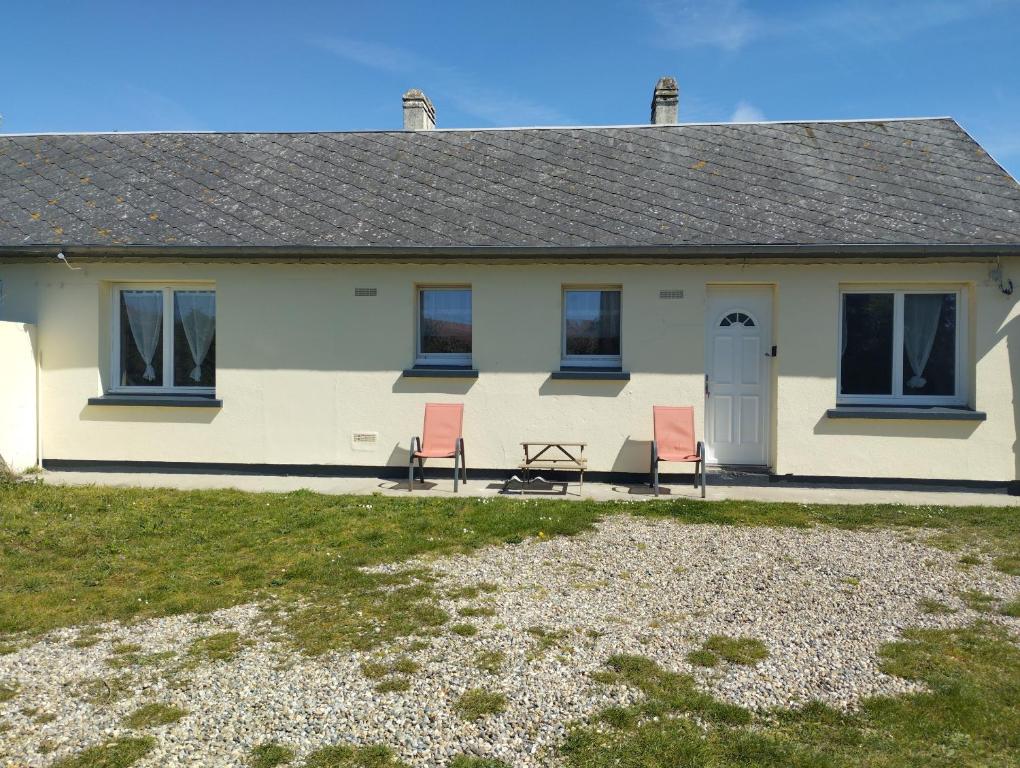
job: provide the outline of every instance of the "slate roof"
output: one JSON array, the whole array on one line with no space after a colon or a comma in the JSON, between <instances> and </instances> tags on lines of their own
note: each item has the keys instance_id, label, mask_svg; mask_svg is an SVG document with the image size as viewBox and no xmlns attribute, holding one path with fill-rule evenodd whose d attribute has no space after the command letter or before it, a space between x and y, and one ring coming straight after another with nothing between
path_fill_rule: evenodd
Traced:
<instances>
[{"instance_id":1,"label":"slate roof","mask_svg":"<svg viewBox=\"0 0 1020 768\"><path fill-rule=\"evenodd\" d=\"M570 128L320 133L175 133L0 136L0 250L14 246L241 246L390 248L496 246L529 248L842 244L1020 244L1020 186L951 119Z\"/></svg>"}]
</instances>

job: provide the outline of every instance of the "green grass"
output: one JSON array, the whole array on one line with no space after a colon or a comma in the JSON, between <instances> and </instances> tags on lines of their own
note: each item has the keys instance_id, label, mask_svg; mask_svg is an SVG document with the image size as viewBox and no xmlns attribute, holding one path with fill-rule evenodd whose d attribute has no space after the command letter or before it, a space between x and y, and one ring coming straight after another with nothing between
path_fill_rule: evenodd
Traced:
<instances>
[{"instance_id":1,"label":"green grass","mask_svg":"<svg viewBox=\"0 0 1020 768\"><path fill-rule=\"evenodd\" d=\"M40 633L56 627L192 612L203 613L272 595L283 604L305 601L306 607L291 612L285 620L288 637L299 647L312 654L339 647L365 649L444 624L449 619L436 603L438 596L424 573L385 574L364 572L359 567L398 561L433 553L455 553L535 535L575 534L587 529L605 511L596 506L560 502L539 505L510 500L339 497L302 492L283 494L252 494L235 491L191 491L81 487L75 488L20 483L0 487L0 508L5 516L0 531L0 633ZM474 594L489 591L489 585L477 585Z\"/></svg>"},{"instance_id":2,"label":"green grass","mask_svg":"<svg viewBox=\"0 0 1020 768\"><path fill-rule=\"evenodd\" d=\"M187 711L176 706L159 703L152 703L143 705L123 719L123 723L126 727L134 729L150 728L170 724L176 722L186 715Z\"/></svg>"},{"instance_id":3,"label":"green grass","mask_svg":"<svg viewBox=\"0 0 1020 768\"><path fill-rule=\"evenodd\" d=\"M198 662L228 661L235 657L243 645L240 635L234 631L228 631L198 638L191 643L188 650L188 655L191 660Z\"/></svg>"},{"instance_id":4,"label":"green grass","mask_svg":"<svg viewBox=\"0 0 1020 768\"><path fill-rule=\"evenodd\" d=\"M405 676L398 675L386 678L375 686L375 690L380 693L395 692L401 692L409 690L410 686L410 680Z\"/></svg>"},{"instance_id":5,"label":"green grass","mask_svg":"<svg viewBox=\"0 0 1020 768\"><path fill-rule=\"evenodd\" d=\"M474 666L481 671L491 674L498 674L502 669L506 659L505 653L501 651L489 650L482 650L477 653L474 658Z\"/></svg>"},{"instance_id":6,"label":"green grass","mask_svg":"<svg viewBox=\"0 0 1020 768\"><path fill-rule=\"evenodd\" d=\"M949 614L956 613L956 609L940 601L930 598L922 598L918 603L918 607L922 612L935 615L942 614Z\"/></svg>"},{"instance_id":7,"label":"green grass","mask_svg":"<svg viewBox=\"0 0 1020 768\"><path fill-rule=\"evenodd\" d=\"M981 564L985 561L977 554L970 553L959 558L958 563L965 566L973 566Z\"/></svg>"},{"instance_id":8,"label":"green grass","mask_svg":"<svg viewBox=\"0 0 1020 768\"><path fill-rule=\"evenodd\" d=\"M337 745L324 747L311 753L303 764L303 768L405 768L405 764L397 760L389 748L382 745L363 747L355 747L344 745Z\"/></svg>"},{"instance_id":9,"label":"green grass","mask_svg":"<svg viewBox=\"0 0 1020 768\"><path fill-rule=\"evenodd\" d=\"M450 629L453 633L463 637L470 637L478 634L478 628L474 625L470 623L458 623L450 627Z\"/></svg>"},{"instance_id":10,"label":"green grass","mask_svg":"<svg viewBox=\"0 0 1020 768\"><path fill-rule=\"evenodd\" d=\"M686 658L692 665L709 668L717 666L720 662L720 657L715 653L711 651L703 649L698 649L688 653Z\"/></svg>"},{"instance_id":11,"label":"green grass","mask_svg":"<svg viewBox=\"0 0 1020 768\"><path fill-rule=\"evenodd\" d=\"M908 630L904 641L885 645L880 653L884 672L927 684L929 692L901 696L867 699L856 712L842 713L815 702L797 710L775 710L757 715L721 702L695 688L691 678L667 672L642 657L613 657L606 681L624 682L641 690L646 698L632 707L607 709L597 719L611 729L580 726L570 732L562 750L570 768L664 768L669 765L705 768L743 768L773 766L800 768L955 768L961 766L1000 768L1015 765L1015 756L1020 753L1020 649L1003 630L987 623L956 630ZM693 715L705 726L701 728L684 715Z\"/></svg>"},{"instance_id":12,"label":"green grass","mask_svg":"<svg viewBox=\"0 0 1020 768\"><path fill-rule=\"evenodd\" d=\"M538 653L543 653L546 651L557 648L563 648L571 633L567 630L554 630L535 625L527 628L526 632L535 639L536 649Z\"/></svg>"},{"instance_id":13,"label":"green grass","mask_svg":"<svg viewBox=\"0 0 1020 768\"><path fill-rule=\"evenodd\" d=\"M1017 597L1009 601L1003 603L1000 608L1000 613L1006 616L1014 618L1020 618L1020 596Z\"/></svg>"},{"instance_id":14,"label":"green grass","mask_svg":"<svg viewBox=\"0 0 1020 768\"><path fill-rule=\"evenodd\" d=\"M496 610L490 606L465 606L457 610L458 615L465 617L490 617L496 615Z\"/></svg>"},{"instance_id":15,"label":"green grass","mask_svg":"<svg viewBox=\"0 0 1020 768\"><path fill-rule=\"evenodd\" d=\"M993 565L1003 571L1020 573L1020 532L1010 509L780 504L734 501L666 500L637 504L523 499L443 499L320 495L303 491L284 494L254 494L228 490L196 491L52 486L41 484L0 484L4 526L0 526L0 634L38 634L57 627L214 610L272 595L282 606L304 603L283 618L287 637L308 654L337 648L366 649L437 628L448 621L427 572L367 573L358 568L428 555L464 552L489 544L583 532L604 515L627 512L646 517L666 517L685 523L756 525L927 528L945 544L970 545L977 536L988 548ZM480 583L463 589L458 597L473 598L494 587Z\"/></svg>"},{"instance_id":16,"label":"green grass","mask_svg":"<svg viewBox=\"0 0 1020 768\"><path fill-rule=\"evenodd\" d=\"M272 768L289 763L295 758L295 752L291 749L274 742L259 744L250 751L248 763L249 768Z\"/></svg>"},{"instance_id":17,"label":"green grass","mask_svg":"<svg viewBox=\"0 0 1020 768\"><path fill-rule=\"evenodd\" d=\"M6 702L12 700L18 693L20 686L15 683L2 683L0 686L0 703Z\"/></svg>"},{"instance_id":18,"label":"green grass","mask_svg":"<svg viewBox=\"0 0 1020 768\"><path fill-rule=\"evenodd\" d=\"M759 639L747 637L728 637L720 635L712 635L703 644L703 649L715 653L723 660L734 664L745 665L753 665L768 657L768 651Z\"/></svg>"},{"instance_id":19,"label":"green grass","mask_svg":"<svg viewBox=\"0 0 1020 768\"><path fill-rule=\"evenodd\" d=\"M132 765L150 751L156 743L150 736L144 738L118 738L87 749L77 755L59 760L52 764L51 768L126 768Z\"/></svg>"},{"instance_id":20,"label":"green grass","mask_svg":"<svg viewBox=\"0 0 1020 768\"><path fill-rule=\"evenodd\" d=\"M981 612L987 612L991 610L998 599L994 596L979 590L968 590L960 593L959 595L967 607L973 610Z\"/></svg>"},{"instance_id":21,"label":"green grass","mask_svg":"<svg viewBox=\"0 0 1020 768\"><path fill-rule=\"evenodd\" d=\"M478 687L467 691L459 697L453 707L464 720L477 720L487 715L500 713L505 710L507 702L506 696L499 692L493 692Z\"/></svg>"}]
</instances>

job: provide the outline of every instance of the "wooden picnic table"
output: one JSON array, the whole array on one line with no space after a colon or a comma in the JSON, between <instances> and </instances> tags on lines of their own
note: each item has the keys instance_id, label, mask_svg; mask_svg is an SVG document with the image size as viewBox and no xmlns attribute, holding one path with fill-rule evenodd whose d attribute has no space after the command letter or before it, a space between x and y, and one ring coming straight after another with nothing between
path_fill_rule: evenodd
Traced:
<instances>
[{"instance_id":1,"label":"wooden picnic table","mask_svg":"<svg viewBox=\"0 0 1020 768\"><path fill-rule=\"evenodd\" d=\"M517 467L523 472L523 479L514 476L510 479L527 484L533 481L530 473L534 470L575 470L579 472L579 493L583 492L583 476L587 466L587 460L583 455L587 443L582 441L556 440L530 440L519 443L523 447L524 457ZM525 490L522 484L521 493Z\"/></svg>"}]
</instances>

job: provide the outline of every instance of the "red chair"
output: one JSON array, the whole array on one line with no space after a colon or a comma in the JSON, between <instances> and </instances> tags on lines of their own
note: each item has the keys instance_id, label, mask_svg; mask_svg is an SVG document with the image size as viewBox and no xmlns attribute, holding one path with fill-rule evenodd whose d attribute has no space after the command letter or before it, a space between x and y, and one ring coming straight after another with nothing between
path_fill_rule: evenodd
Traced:
<instances>
[{"instance_id":1,"label":"red chair","mask_svg":"<svg viewBox=\"0 0 1020 768\"><path fill-rule=\"evenodd\" d=\"M458 491L458 479L467 483L464 443L462 435L463 404L447 404L427 403L425 407L425 416L422 437L412 436L409 463L409 490L413 492L414 474L414 461L418 462L421 482L424 483L424 459L429 458L454 458L454 491Z\"/></svg>"},{"instance_id":2,"label":"red chair","mask_svg":"<svg viewBox=\"0 0 1020 768\"><path fill-rule=\"evenodd\" d=\"M651 484L654 489L655 495L659 496L659 480L658 465L660 461L695 463L694 488L699 486L699 474L702 499L706 496L705 463L705 450L703 441L695 442L694 419L694 408L690 407L653 406L654 439L651 445Z\"/></svg>"}]
</instances>

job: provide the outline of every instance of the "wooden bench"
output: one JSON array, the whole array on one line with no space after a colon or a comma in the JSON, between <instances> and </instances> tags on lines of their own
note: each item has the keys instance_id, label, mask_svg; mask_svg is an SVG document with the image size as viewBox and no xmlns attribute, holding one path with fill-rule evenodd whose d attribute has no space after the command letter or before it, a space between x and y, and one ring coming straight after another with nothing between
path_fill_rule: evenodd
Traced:
<instances>
[{"instance_id":1,"label":"wooden bench","mask_svg":"<svg viewBox=\"0 0 1020 768\"><path fill-rule=\"evenodd\" d=\"M521 493L525 492L523 486L541 478L531 479L531 470L567 470L579 472L579 495L583 490L583 477L587 467L587 460L583 455L587 443L576 441L526 441L521 443L524 453L524 459L517 465L523 474L523 479L514 476L509 480L516 480L522 483Z\"/></svg>"}]
</instances>

